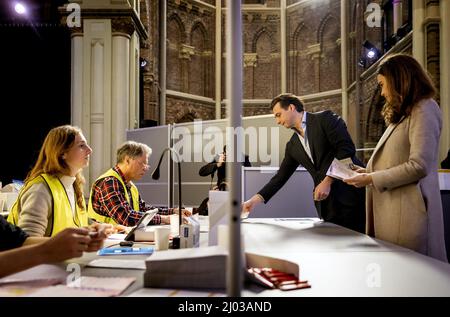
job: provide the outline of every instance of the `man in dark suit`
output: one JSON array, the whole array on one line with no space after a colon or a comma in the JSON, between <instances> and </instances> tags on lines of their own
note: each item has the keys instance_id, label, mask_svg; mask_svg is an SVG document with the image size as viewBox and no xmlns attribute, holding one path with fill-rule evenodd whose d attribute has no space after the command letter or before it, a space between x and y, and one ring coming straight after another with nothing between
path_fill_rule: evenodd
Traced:
<instances>
[{"instance_id":1,"label":"man in dark suit","mask_svg":"<svg viewBox=\"0 0 450 317\"><path fill-rule=\"evenodd\" d=\"M337 115L330 111L311 113L306 112L301 101L297 96L290 94L282 94L273 99L271 103L271 108L275 116L277 123L295 132L286 146L285 155L278 172L257 194L243 204L243 212L250 212L258 204L262 202L267 203L271 198L288 180L300 164L310 173L314 182L314 187L313 197L318 214L324 220L361 232L365 232L365 189L352 187L337 179L332 178L326 175L329 167L334 158L340 159L351 158L355 165L363 166L361 162L355 157L355 147L347 130L345 122ZM293 200L293 209L296 204Z\"/></svg>"}]
</instances>

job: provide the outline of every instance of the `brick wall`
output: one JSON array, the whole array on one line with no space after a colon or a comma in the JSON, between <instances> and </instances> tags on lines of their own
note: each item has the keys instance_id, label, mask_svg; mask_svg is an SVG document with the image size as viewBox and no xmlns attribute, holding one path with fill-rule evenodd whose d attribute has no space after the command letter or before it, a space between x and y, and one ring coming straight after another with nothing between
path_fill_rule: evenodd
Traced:
<instances>
[{"instance_id":1,"label":"brick wall","mask_svg":"<svg viewBox=\"0 0 450 317\"><path fill-rule=\"evenodd\" d=\"M167 124L172 123L179 123L183 121L182 119L189 118L207 120L211 120L215 119L215 106L208 103L199 102L199 101L186 100L180 97L168 96L166 104L167 104L167 117L166 115Z\"/></svg>"}]
</instances>

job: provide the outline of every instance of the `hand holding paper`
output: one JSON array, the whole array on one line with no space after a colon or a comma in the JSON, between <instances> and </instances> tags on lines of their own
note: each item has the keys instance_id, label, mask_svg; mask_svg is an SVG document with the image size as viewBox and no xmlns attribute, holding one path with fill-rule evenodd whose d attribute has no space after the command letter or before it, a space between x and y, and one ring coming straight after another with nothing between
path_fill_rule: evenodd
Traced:
<instances>
[{"instance_id":1,"label":"hand holding paper","mask_svg":"<svg viewBox=\"0 0 450 317\"><path fill-rule=\"evenodd\" d=\"M342 160L338 160L335 158L331 164L326 174L328 176L338 179L342 180L351 178L359 175L359 173L353 170L354 165L351 159L351 158L344 159Z\"/></svg>"}]
</instances>

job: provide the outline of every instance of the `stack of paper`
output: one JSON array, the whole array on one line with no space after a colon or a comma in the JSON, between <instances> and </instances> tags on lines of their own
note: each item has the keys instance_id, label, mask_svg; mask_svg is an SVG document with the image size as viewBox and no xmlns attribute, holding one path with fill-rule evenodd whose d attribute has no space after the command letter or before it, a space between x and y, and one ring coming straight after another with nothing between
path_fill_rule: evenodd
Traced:
<instances>
[{"instance_id":1,"label":"stack of paper","mask_svg":"<svg viewBox=\"0 0 450 317\"><path fill-rule=\"evenodd\" d=\"M146 260L146 271L144 275L144 287L170 288L226 288L226 270L227 252L223 249L216 246L211 247L171 250L156 252Z\"/></svg>"},{"instance_id":2,"label":"stack of paper","mask_svg":"<svg viewBox=\"0 0 450 317\"><path fill-rule=\"evenodd\" d=\"M99 297L112 296L118 296L133 283L137 279L129 277L125 278L115 277L97 277L83 276L66 285L60 285L42 288L28 295L34 297L91 297L95 296Z\"/></svg>"}]
</instances>

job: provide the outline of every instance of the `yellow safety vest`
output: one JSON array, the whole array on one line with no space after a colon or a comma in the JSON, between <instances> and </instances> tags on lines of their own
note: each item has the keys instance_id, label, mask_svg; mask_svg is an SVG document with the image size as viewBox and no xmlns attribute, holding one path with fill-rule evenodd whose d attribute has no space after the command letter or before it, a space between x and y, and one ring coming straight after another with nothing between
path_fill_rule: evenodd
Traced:
<instances>
[{"instance_id":1,"label":"yellow safety vest","mask_svg":"<svg viewBox=\"0 0 450 317\"><path fill-rule=\"evenodd\" d=\"M133 210L140 211L139 204L139 193L137 187L130 181L131 186L130 189L131 192L132 204L126 188L127 188L121 176L117 172L112 169L110 169L100 176L94 183L91 189L89 201L88 206L88 216L100 222L105 223L116 225L118 223L114 219L108 216L102 215L97 213L94 209L92 205L93 191L95 185L101 180L108 177L115 177L120 183L123 186L125 194L125 198L130 205L132 206Z\"/></svg>"},{"instance_id":2,"label":"yellow safety vest","mask_svg":"<svg viewBox=\"0 0 450 317\"><path fill-rule=\"evenodd\" d=\"M27 183L21 191L18 198L14 204L8 217L9 222L17 226L20 215L20 201L22 194L26 192L32 185L39 183L45 183L50 190L52 198L52 227L50 232L50 236L53 236L68 227L79 227L88 226L88 217L84 206L81 210L77 204L75 204L75 215L73 214L71 205L68 196L62 183L57 177L47 174L42 174Z\"/></svg>"}]
</instances>

